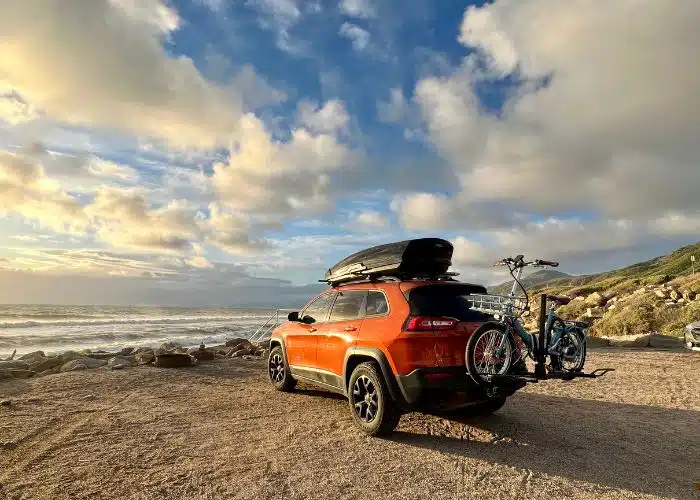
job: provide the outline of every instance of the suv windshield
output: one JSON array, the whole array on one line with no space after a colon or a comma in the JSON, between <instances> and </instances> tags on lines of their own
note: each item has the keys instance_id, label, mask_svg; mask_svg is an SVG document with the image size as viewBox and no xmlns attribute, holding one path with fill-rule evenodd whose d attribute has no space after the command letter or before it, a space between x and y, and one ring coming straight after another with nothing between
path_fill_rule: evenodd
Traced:
<instances>
[{"instance_id":1,"label":"suv windshield","mask_svg":"<svg viewBox=\"0 0 700 500\"><path fill-rule=\"evenodd\" d=\"M408 293L407 298L412 316L437 316L452 317L460 321L471 322L481 322L491 319L490 315L471 309L467 297L471 293L487 293L483 287L472 285L428 285L412 289Z\"/></svg>"}]
</instances>

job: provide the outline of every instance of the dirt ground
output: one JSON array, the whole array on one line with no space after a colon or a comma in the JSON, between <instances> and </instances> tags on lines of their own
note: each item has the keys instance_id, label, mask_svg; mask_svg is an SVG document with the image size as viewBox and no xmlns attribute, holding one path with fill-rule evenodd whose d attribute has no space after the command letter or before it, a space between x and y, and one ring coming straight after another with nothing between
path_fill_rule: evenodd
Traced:
<instances>
[{"instance_id":1,"label":"dirt ground","mask_svg":"<svg viewBox=\"0 0 700 500\"><path fill-rule=\"evenodd\" d=\"M587 367L614 367L617 371L595 381L549 382L532 385L511 398L503 409L491 417L450 419L418 414L403 415L398 431L389 440L364 437L353 427L347 403L341 397L302 386L290 394L275 392L266 381L264 362L233 359L201 364L195 368L175 370L141 367L118 371L95 370L60 374L33 380L0 383L0 399L11 399L11 405L0 407L0 498L20 499L99 498L231 498L252 499L275 498L393 498L640 498L645 497L700 498L694 483L700 481L700 354L692 352L592 349Z\"/></svg>"}]
</instances>

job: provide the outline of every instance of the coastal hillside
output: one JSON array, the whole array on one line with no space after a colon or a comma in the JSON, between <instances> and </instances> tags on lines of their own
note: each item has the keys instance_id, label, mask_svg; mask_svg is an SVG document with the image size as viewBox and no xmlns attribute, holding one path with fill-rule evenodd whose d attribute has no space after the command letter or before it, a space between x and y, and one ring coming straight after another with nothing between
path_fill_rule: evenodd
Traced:
<instances>
[{"instance_id":1,"label":"coastal hillside","mask_svg":"<svg viewBox=\"0 0 700 500\"><path fill-rule=\"evenodd\" d=\"M641 334L653 332L676 335L682 335L683 329L688 323L700 320L700 243L683 247L669 254L617 270L592 275L563 277L526 287L531 296L535 297L542 293L565 295L574 299L571 303L558 309L558 313L567 319L587 320L593 324L592 334L602 336ZM538 303L533 300L532 311L528 318L528 327L534 327ZM692 274L691 255L696 255L696 273Z\"/></svg>"},{"instance_id":2,"label":"coastal hillside","mask_svg":"<svg viewBox=\"0 0 700 500\"><path fill-rule=\"evenodd\" d=\"M553 269L541 269L525 277L520 280L527 290L533 288L549 283L558 279L563 279L571 276L567 274ZM513 280L502 283L498 285L488 287L489 293L497 295L506 295L510 293L512 288Z\"/></svg>"}]
</instances>

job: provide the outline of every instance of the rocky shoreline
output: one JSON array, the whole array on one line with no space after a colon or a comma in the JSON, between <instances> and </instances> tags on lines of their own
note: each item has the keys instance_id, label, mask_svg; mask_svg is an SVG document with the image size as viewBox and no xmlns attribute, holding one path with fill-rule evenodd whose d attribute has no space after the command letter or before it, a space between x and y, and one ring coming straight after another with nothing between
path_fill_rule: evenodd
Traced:
<instances>
[{"instance_id":1,"label":"rocky shoreline","mask_svg":"<svg viewBox=\"0 0 700 500\"><path fill-rule=\"evenodd\" d=\"M151 365L161 367L179 367L192 366L199 361L230 358L259 359L266 357L268 353L268 341L254 343L242 338L234 338L221 345L209 347L203 346L186 348L175 342L164 343L159 348L142 347L136 348L126 347L117 352L93 351L88 349L79 351L69 351L49 356L42 351L31 352L15 358L15 354L6 359L0 359L0 380L23 379L46 376L64 372L87 370L101 368L116 370L139 365Z\"/></svg>"}]
</instances>

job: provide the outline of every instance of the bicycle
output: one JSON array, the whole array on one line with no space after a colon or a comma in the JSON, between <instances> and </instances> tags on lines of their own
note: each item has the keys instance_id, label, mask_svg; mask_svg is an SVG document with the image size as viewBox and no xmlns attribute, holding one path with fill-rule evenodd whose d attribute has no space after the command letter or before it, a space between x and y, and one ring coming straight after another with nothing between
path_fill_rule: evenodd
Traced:
<instances>
[{"instance_id":1,"label":"bicycle","mask_svg":"<svg viewBox=\"0 0 700 500\"><path fill-rule=\"evenodd\" d=\"M506 266L514 280L510 296L474 294L466 297L473 309L493 315L496 320L484 324L471 335L466 347L465 358L469 375L477 384L491 386L500 379L532 377L536 379L551 378L572 379L576 377L597 377L596 371L591 374L582 373L586 357L586 345L590 325L583 322L564 320L556 314L555 309L570 302L571 298L544 294L541 297L538 333L527 332L519 318L529 309L529 294L520 281L524 267L558 267L559 263L539 259L527 262L522 254L512 258L506 258L494 264ZM526 372L524 361L529 356L535 363L535 373ZM515 296L517 285L523 290L524 297ZM547 312L547 301L552 303ZM603 369L604 374L608 369Z\"/></svg>"}]
</instances>

